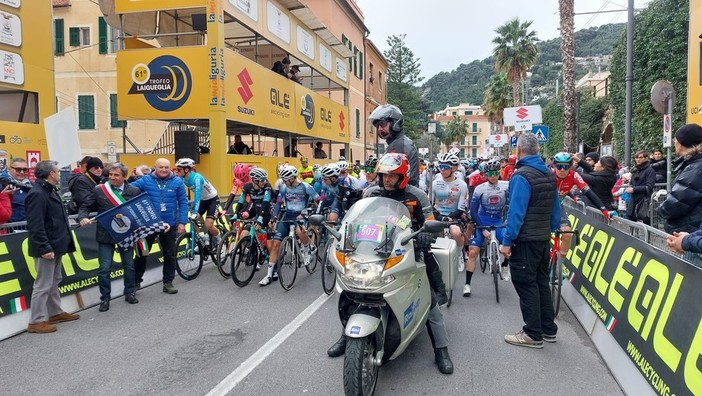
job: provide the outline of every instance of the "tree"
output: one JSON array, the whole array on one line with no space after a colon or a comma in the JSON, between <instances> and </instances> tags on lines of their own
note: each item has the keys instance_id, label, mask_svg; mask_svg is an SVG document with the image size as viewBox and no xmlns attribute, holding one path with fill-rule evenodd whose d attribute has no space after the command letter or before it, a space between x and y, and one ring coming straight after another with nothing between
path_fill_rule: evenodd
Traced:
<instances>
[{"instance_id":1,"label":"tree","mask_svg":"<svg viewBox=\"0 0 702 396\"><path fill-rule=\"evenodd\" d=\"M441 141L446 147L447 152L450 150L452 143L457 141L461 138L464 137L468 129L468 125L466 121L458 116L454 116L454 118L447 123L443 129L441 137Z\"/></svg>"},{"instance_id":2,"label":"tree","mask_svg":"<svg viewBox=\"0 0 702 396\"><path fill-rule=\"evenodd\" d=\"M405 44L406 35L392 36L388 37L387 42L390 48L383 53L389 64L387 74L387 98L389 103L398 106L403 111L405 132L413 140L421 136L420 130L426 130L426 116L429 112L429 104L422 96L420 88L416 86L424 79L419 76L420 66L419 59L415 58L413 53Z\"/></svg>"},{"instance_id":3,"label":"tree","mask_svg":"<svg viewBox=\"0 0 702 396\"><path fill-rule=\"evenodd\" d=\"M574 0L559 0L561 37L561 49L562 67L564 83L563 92L564 116L564 142L568 151L572 152L578 145L576 133L576 112L575 67L574 69L575 57L574 24Z\"/></svg>"},{"instance_id":4,"label":"tree","mask_svg":"<svg viewBox=\"0 0 702 396\"><path fill-rule=\"evenodd\" d=\"M490 81L485 88L485 92L483 104L483 108L488 119L492 122L498 124L500 131L502 130L504 108L509 107L512 102L510 85L506 77L506 74L501 72L493 75Z\"/></svg>"},{"instance_id":5,"label":"tree","mask_svg":"<svg viewBox=\"0 0 702 396\"><path fill-rule=\"evenodd\" d=\"M495 45L493 52L493 56L495 59L495 66L497 71L506 73L507 80L511 83L512 86L514 105L517 106L521 104L519 97L519 84L526 76L526 72L536 63L538 56L538 50L536 46L537 39L535 31L528 31L533 21L521 22L518 17L507 22L494 31L499 34L492 41Z\"/></svg>"}]
</instances>

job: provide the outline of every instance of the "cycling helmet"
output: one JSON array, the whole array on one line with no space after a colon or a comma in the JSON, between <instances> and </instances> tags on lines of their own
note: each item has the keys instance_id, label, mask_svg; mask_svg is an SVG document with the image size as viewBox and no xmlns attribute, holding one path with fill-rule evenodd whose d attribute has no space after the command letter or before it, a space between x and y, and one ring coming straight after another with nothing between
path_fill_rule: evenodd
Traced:
<instances>
[{"instance_id":1,"label":"cycling helmet","mask_svg":"<svg viewBox=\"0 0 702 396\"><path fill-rule=\"evenodd\" d=\"M337 168L338 167L340 171L347 171L349 167L347 162L343 161L339 161L337 164Z\"/></svg>"},{"instance_id":2,"label":"cycling helmet","mask_svg":"<svg viewBox=\"0 0 702 396\"><path fill-rule=\"evenodd\" d=\"M441 154L437 154L437 160L441 163L447 163L453 165L457 165L459 164L459 160L458 156L452 153L445 153Z\"/></svg>"},{"instance_id":3,"label":"cycling helmet","mask_svg":"<svg viewBox=\"0 0 702 396\"><path fill-rule=\"evenodd\" d=\"M250 166L243 163L239 163L234 166L233 170L234 176L236 179L243 180L247 179L249 175Z\"/></svg>"},{"instance_id":4,"label":"cycling helmet","mask_svg":"<svg viewBox=\"0 0 702 396\"><path fill-rule=\"evenodd\" d=\"M312 167L313 171L315 171L319 170L321 166L318 164L314 164Z\"/></svg>"},{"instance_id":5,"label":"cycling helmet","mask_svg":"<svg viewBox=\"0 0 702 396\"><path fill-rule=\"evenodd\" d=\"M485 173L486 171L486 162L482 162L478 165L478 169L480 173Z\"/></svg>"},{"instance_id":6,"label":"cycling helmet","mask_svg":"<svg viewBox=\"0 0 702 396\"><path fill-rule=\"evenodd\" d=\"M301 156L300 159L301 164L303 162L308 162L308 158L305 156Z\"/></svg>"},{"instance_id":7,"label":"cycling helmet","mask_svg":"<svg viewBox=\"0 0 702 396\"><path fill-rule=\"evenodd\" d=\"M515 155L509 155L508 160L507 159L509 165L515 165L517 161L517 156Z\"/></svg>"},{"instance_id":8,"label":"cycling helmet","mask_svg":"<svg viewBox=\"0 0 702 396\"><path fill-rule=\"evenodd\" d=\"M268 176L267 172L262 168L258 168L254 167L249 173L249 175L252 181L256 181L260 182L265 181L267 180Z\"/></svg>"},{"instance_id":9,"label":"cycling helmet","mask_svg":"<svg viewBox=\"0 0 702 396\"><path fill-rule=\"evenodd\" d=\"M572 163L572 158L570 154L566 152L560 152L554 156L554 162L557 163L568 163L568 164Z\"/></svg>"},{"instance_id":10,"label":"cycling helmet","mask_svg":"<svg viewBox=\"0 0 702 396\"><path fill-rule=\"evenodd\" d=\"M497 159L493 159L487 162L486 162L484 167L486 172L489 171L499 171L501 167L500 162L501 161Z\"/></svg>"},{"instance_id":11,"label":"cycling helmet","mask_svg":"<svg viewBox=\"0 0 702 396\"><path fill-rule=\"evenodd\" d=\"M324 165L320 170L323 178L324 177L328 178L335 177L339 177L340 171L339 166L335 163L329 163L331 164Z\"/></svg>"},{"instance_id":12,"label":"cycling helmet","mask_svg":"<svg viewBox=\"0 0 702 396\"><path fill-rule=\"evenodd\" d=\"M382 174L399 174L400 178L395 187L397 189L404 189L408 184L410 176L410 166L408 158L405 154L395 153L387 153L378 160L376 171L380 177L379 185L382 185Z\"/></svg>"},{"instance_id":13,"label":"cycling helmet","mask_svg":"<svg viewBox=\"0 0 702 396\"><path fill-rule=\"evenodd\" d=\"M195 161L189 158L182 158L177 161L176 162L175 166L177 167L186 168L191 168L195 166Z\"/></svg>"},{"instance_id":14,"label":"cycling helmet","mask_svg":"<svg viewBox=\"0 0 702 396\"><path fill-rule=\"evenodd\" d=\"M287 181L296 178L298 174L298 172L296 168L292 166L286 164L280 172L280 177L282 180Z\"/></svg>"},{"instance_id":15,"label":"cycling helmet","mask_svg":"<svg viewBox=\"0 0 702 396\"><path fill-rule=\"evenodd\" d=\"M371 167L375 168L376 167L378 163L378 159L372 156L366 160L365 167Z\"/></svg>"},{"instance_id":16,"label":"cycling helmet","mask_svg":"<svg viewBox=\"0 0 702 396\"><path fill-rule=\"evenodd\" d=\"M466 159L461 159L459 162L460 165L462 166L466 169L470 168L470 160Z\"/></svg>"}]
</instances>

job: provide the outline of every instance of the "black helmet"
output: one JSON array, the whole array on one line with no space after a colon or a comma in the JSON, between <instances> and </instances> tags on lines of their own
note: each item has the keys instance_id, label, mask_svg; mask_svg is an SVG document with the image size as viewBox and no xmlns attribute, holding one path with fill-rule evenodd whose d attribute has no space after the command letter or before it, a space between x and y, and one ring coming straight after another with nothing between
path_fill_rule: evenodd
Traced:
<instances>
[{"instance_id":1,"label":"black helmet","mask_svg":"<svg viewBox=\"0 0 702 396\"><path fill-rule=\"evenodd\" d=\"M402 113L398 107L390 104L386 104L379 106L373 111L369 117L372 125L377 128L376 123L382 120L387 120L392 122L391 128L391 132L398 133L402 131L404 119Z\"/></svg>"}]
</instances>

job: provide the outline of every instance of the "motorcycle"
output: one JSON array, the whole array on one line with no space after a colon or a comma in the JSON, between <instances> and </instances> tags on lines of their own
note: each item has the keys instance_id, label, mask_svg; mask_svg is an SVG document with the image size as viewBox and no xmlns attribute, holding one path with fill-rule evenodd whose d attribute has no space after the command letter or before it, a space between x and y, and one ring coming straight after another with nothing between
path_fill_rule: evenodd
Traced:
<instances>
[{"instance_id":1,"label":"motorcycle","mask_svg":"<svg viewBox=\"0 0 702 396\"><path fill-rule=\"evenodd\" d=\"M345 395L372 395L376 386L379 367L384 363L400 356L412 341L424 328L431 305L431 292L424 263L415 261L413 238L421 232L438 233L444 228L444 223L436 221L427 221L419 231L412 232L409 210L400 202L385 197L373 197L360 200L347 212L339 231L324 223L322 215L310 216L310 224L323 225L339 242L328 249L327 258L337 270L337 281L336 286L340 319L347 337L343 375Z\"/></svg>"}]
</instances>

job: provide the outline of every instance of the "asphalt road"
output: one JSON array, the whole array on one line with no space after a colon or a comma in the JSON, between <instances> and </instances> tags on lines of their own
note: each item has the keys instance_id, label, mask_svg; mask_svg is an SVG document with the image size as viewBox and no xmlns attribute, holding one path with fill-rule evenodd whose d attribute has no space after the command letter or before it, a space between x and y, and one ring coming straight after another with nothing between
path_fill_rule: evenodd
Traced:
<instances>
[{"instance_id":1,"label":"asphalt road","mask_svg":"<svg viewBox=\"0 0 702 396\"><path fill-rule=\"evenodd\" d=\"M301 272L293 289L287 293L276 283L264 288L256 284L261 274L256 274L251 285L238 289L231 280L223 280L212 265L207 265L197 280L187 282L177 279L178 295L165 295L158 284L138 291L139 305L129 305L121 298L113 300L109 312L99 313L96 306L80 312L81 320L59 325L59 332L42 335L24 333L0 342L0 394L9 395L334 395L343 394L342 381L343 358L331 359L326 356L326 350L339 336L340 326L336 312L336 298L323 296L319 269L312 275ZM450 376L440 374L433 363L433 351L425 330L400 358L382 366L376 395L565 395L619 395L623 393L577 321L567 309L558 316L558 342L539 350L512 346L505 343L503 337L520 329L522 322L516 294L510 282L500 282L501 303L496 304L489 275L477 272L473 278L473 297L462 298L463 275L456 284L453 306L443 310L451 342L449 349L456 369Z\"/></svg>"}]
</instances>

